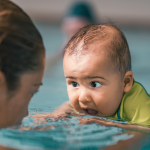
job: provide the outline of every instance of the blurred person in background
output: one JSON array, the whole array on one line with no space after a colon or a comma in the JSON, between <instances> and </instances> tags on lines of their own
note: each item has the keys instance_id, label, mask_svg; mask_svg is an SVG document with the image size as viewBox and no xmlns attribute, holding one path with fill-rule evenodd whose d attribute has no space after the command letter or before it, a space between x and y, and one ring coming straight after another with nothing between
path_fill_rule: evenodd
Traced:
<instances>
[{"instance_id":1,"label":"blurred person in background","mask_svg":"<svg viewBox=\"0 0 150 150\"><path fill-rule=\"evenodd\" d=\"M12 2L8 0L0 0L0 128L6 127L14 125L20 125L24 117L28 115L28 107L30 100L34 94L38 90L42 83L42 79L45 65L45 49L43 43L42 38L40 34L29 17L22 9L17 6Z\"/></svg>"},{"instance_id":2,"label":"blurred person in background","mask_svg":"<svg viewBox=\"0 0 150 150\"><path fill-rule=\"evenodd\" d=\"M67 43L74 34L76 33L82 28L87 25L93 24L97 23L95 18L96 18L95 14L90 4L86 2L78 2L80 1L73 3L68 9L62 18L62 21L61 26L64 33L64 42L61 46L59 51L53 56L48 58L46 63L47 63L46 67L46 71L49 71L54 64L63 58L64 48Z\"/></svg>"}]
</instances>

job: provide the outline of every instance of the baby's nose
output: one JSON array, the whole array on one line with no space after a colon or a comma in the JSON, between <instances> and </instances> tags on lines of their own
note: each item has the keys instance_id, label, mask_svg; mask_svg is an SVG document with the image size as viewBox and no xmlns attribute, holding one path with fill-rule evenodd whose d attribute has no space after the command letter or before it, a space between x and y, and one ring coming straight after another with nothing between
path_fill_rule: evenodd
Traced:
<instances>
[{"instance_id":1,"label":"baby's nose","mask_svg":"<svg viewBox=\"0 0 150 150\"><path fill-rule=\"evenodd\" d=\"M93 101L92 100L89 93L86 89L85 89L81 91L79 98L79 102L85 103L89 102Z\"/></svg>"}]
</instances>

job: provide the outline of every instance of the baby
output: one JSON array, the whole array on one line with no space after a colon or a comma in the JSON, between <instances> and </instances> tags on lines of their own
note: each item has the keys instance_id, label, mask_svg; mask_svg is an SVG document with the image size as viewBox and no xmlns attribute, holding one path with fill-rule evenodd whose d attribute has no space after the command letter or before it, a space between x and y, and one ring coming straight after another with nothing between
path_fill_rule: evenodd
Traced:
<instances>
[{"instance_id":1,"label":"baby","mask_svg":"<svg viewBox=\"0 0 150 150\"><path fill-rule=\"evenodd\" d=\"M87 115L105 117L116 120L124 120L134 124L146 125L150 125L150 96L145 90L141 84L137 82L133 79L133 74L131 70L131 58L129 49L128 44L124 35L118 28L113 25L107 24L102 24L98 25L90 25L83 28L71 38L65 48L64 58L63 62L64 72L67 84L67 88L70 102L67 102L61 106L65 112L69 112L72 108L80 113L84 113Z\"/></svg>"}]
</instances>

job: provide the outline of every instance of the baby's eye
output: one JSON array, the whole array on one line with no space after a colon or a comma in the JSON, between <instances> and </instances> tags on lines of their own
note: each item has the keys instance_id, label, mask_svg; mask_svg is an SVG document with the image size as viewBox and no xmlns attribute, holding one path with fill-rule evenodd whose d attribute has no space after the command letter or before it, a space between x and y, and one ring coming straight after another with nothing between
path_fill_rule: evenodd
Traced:
<instances>
[{"instance_id":1,"label":"baby's eye","mask_svg":"<svg viewBox=\"0 0 150 150\"><path fill-rule=\"evenodd\" d=\"M76 82L71 82L71 83L73 87L78 87L80 85Z\"/></svg>"},{"instance_id":2,"label":"baby's eye","mask_svg":"<svg viewBox=\"0 0 150 150\"><path fill-rule=\"evenodd\" d=\"M98 82L91 82L91 86L94 87L100 87L102 85Z\"/></svg>"}]
</instances>

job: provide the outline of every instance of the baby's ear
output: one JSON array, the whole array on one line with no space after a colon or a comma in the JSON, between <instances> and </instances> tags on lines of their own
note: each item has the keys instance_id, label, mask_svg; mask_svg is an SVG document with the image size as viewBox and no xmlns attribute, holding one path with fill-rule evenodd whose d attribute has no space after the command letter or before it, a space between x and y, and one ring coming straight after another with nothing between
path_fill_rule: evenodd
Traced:
<instances>
[{"instance_id":1,"label":"baby's ear","mask_svg":"<svg viewBox=\"0 0 150 150\"><path fill-rule=\"evenodd\" d=\"M133 75L132 71L129 71L125 73L123 81L124 81L124 93L126 93L130 91L132 87L133 83Z\"/></svg>"}]
</instances>

